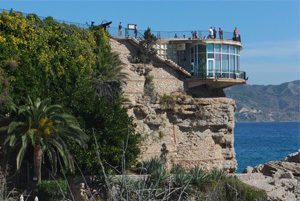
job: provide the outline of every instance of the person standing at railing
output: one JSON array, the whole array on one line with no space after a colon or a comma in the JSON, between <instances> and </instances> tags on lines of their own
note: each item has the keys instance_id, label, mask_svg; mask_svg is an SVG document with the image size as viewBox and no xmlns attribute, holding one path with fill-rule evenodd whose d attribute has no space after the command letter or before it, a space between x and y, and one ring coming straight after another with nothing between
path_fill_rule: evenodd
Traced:
<instances>
[{"instance_id":1,"label":"person standing at railing","mask_svg":"<svg viewBox=\"0 0 300 201\"><path fill-rule=\"evenodd\" d=\"M134 30L135 38L137 38L138 28L137 29L137 25L136 23Z\"/></svg>"},{"instance_id":2,"label":"person standing at railing","mask_svg":"<svg viewBox=\"0 0 300 201\"><path fill-rule=\"evenodd\" d=\"M234 35L234 39L232 39L237 41L238 39L238 35L239 35L237 27L235 27L233 34Z\"/></svg>"},{"instance_id":3,"label":"person standing at railing","mask_svg":"<svg viewBox=\"0 0 300 201\"><path fill-rule=\"evenodd\" d=\"M210 27L209 32L209 38L212 39L213 37L213 31L212 27Z\"/></svg>"},{"instance_id":4,"label":"person standing at railing","mask_svg":"<svg viewBox=\"0 0 300 201\"><path fill-rule=\"evenodd\" d=\"M195 39L199 38L198 37L198 35L197 31L194 31Z\"/></svg>"},{"instance_id":5,"label":"person standing at railing","mask_svg":"<svg viewBox=\"0 0 300 201\"><path fill-rule=\"evenodd\" d=\"M223 39L223 32L222 28L219 27L219 37L222 41Z\"/></svg>"},{"instance_id":6,"label":"person standing at railing","mask_svg":"<svg viewBox=\"0 0 300 201\"><path fill-rule=\"evenodd\" d=\"M213 35L214 39L216 39L217 31L215 26L213 30Z\"/></svg>"},{"instance_id":7,"label":"person standing at railing","mask_svg":"<svg viewBox=\"0 0 300 201\"><path fill-rule=\"evenodd\" d=\"M122 22L120 22L119 25L119 36L122 36Z\"/></svg>"},{"instance_id":8,"label":"person standing at railing","mask_svg":"<svg viewBox=\"0 0 300 201\"><path fill-rule=\"evenodd\" d=\"M177 33L175 33L174 38L178 38Z\"/></svg>"}]
</instances>

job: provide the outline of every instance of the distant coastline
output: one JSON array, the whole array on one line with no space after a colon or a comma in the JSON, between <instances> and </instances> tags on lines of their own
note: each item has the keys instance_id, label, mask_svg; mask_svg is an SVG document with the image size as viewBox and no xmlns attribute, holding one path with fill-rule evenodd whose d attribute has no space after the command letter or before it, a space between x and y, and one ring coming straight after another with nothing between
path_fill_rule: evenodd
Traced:
<instances>
[{"instance_id":1,"label":"distant coastline","mask_svg":"<svg viewBox=\"0 0 300 201\"><path fill-rule=\"evenodd\" d=\"M295 81L283 83L279 85L241 85L232 87L224 90L228 98L231 98L235 100L237 108L236 110L235 117L237 122L300 122L300 80L295 80Z\"/></svg>"}]
</instances>

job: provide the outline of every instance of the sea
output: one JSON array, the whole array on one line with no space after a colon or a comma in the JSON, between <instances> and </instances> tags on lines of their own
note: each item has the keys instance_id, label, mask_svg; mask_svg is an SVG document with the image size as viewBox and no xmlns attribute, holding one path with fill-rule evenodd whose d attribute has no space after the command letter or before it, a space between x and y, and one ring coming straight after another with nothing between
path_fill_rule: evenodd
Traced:
<instances>
[{"instance_id":1,"label":"sea","mask_svg":"<svg viewBox=\"0 0 300 201\"><path fill-rule=\"evenodd\" d=\"M246 166L251 166L253 167L267 162L276 160L280 160L287 156L288 154L296 152L300 149L300 122L236 122L235 127L235 140L234 144L236 153L236 157L238 165L237 173L242 173Z\"/></svg>"}]
</instances>

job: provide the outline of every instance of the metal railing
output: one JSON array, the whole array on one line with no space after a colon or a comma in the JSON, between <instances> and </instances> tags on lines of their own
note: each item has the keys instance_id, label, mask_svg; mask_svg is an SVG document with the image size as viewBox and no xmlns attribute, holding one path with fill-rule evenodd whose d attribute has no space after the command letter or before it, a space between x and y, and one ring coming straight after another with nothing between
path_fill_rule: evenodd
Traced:
<instances>
[{"instance_id":1,"label":"metal railing","mask_svg":"<svg viewBox=\"0 0 300 201\"><path fill-rule=\"evenodd\" d=\"M172 38L185 39L183 38L190 39L208 39L210 38L209 33L209 31L197 30L193 30L195 31L151 31L151 33L155 35L158 39L168 39ZM134 30L130 30L126 28L123 28L120 35L119 28L117 27L110 27L107 29L111 35L116 36L121 36L126 37L130 36L131 37L135 37ZM223 32L223 34L221 37L219 33L216 34L216 38L211 38L214 39L219 39L228 40L241 41L241 36L239 35L238 39L237 37L236 39L232 32ZM139 28L137 38L141 38L140 34L142 36L145 30L140 30Z\"/></svg>"},{"instance_id":2,"label":"metal railing","mask_svg":"<svg viewBox=\"0 0 300 201\"><path fill-rule=\"evenodd\" d=\"M158 39L175 38L184 39L182 38L191 39L209 39L209 31L197 30L194 30L190 31L151 31ZM143 34L145 30L141 30L139 29L137 34L134 33L134 30L130 30L126 28L123 28L120 35L119 28L117 27L109 27L111 26L107 27L107 31L113 36L117 36L134 37L138 39L139 39L143 38ZM241 41L241 35L237 38L234 37L233 33L229 32L223 32L223 36L221 37L218 32L215 39L232 40L237 41ZM82 23L72 22L61 20L55 19L53 18L56 22L65 24L70 25L75 25L79 27L87 29L91 26L88 23L84 24ZM0 9L0 14L4 11L8 13L12 12L17 13L19 13L26 17L27 16L32 15L36 16L42 20L46 20L48 17L39 16L35 14L16 11L4 9ZM194 34L191 33L194 32ZM176 35L177 37L174 36Z\"/></svg>"},{"instance_id":3,"label":"metal railing","mask_svg":"<svg viewBox=\"0 0 300 201\"><path fill-rule=\"evenodd\" d=\"M246 72L242 71L236 72L223 72L215 71L211 71L207 73L206 72L200 73L196 74L198 75L193 75L193 77L196 77L202 79L237 79L248 80L248 77L246 76Z\"/></svg>"}]
</instances>

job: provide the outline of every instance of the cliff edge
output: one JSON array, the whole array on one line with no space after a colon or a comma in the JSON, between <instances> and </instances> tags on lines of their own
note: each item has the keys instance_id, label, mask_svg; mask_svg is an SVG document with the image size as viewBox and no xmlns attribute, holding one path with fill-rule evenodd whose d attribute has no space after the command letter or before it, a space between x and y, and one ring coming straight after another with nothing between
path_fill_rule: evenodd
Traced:
<instances>
[{"instance_id":1,"label":"cliff edge","mask_svg":"<svg viewBox=\"0 0 300 201\"><path fill-rule=\"evenodd\" d=\"M130 100L127 105L129 114L134 117L137 127L137 132L140 132L144 138L144 142L141 146L142 149L141 160L149 159L155 156L160 156L163 151L168 160L168 165L172 165L179 164L187 168L198 165L205 169L210 170L214 168L223 169L233 173L236 169L237 163L235 158L234 143L234 115L236 108L234 100L224 97L215 97L211 98L193 97L189 95L189 91L186 86L185 74L169 66L165 63L153 60L149 63L142 63L136 60L140 50L130 43L129 39L111 39L110 42L113 51L118 53L121 60L124 64L123 72L129 76L123 88L125 96Z\"/></svg>"}]
</instances>

